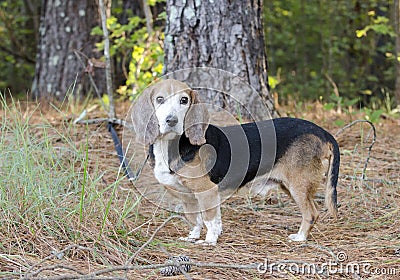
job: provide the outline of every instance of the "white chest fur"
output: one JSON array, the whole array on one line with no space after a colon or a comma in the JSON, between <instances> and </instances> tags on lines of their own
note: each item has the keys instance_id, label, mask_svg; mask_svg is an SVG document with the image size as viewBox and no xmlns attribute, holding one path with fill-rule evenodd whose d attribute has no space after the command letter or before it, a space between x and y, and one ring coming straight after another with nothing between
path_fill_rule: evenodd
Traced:
<instances>
[{"instance_id":1,"label":"white chest fur","mask_svg":"<svg viewBox=\"0 0 400 280\"><path fill-rule=\"evenodd\" d=\"M169 140L159 140L154 143L153 148L153 152L155 157L155 161L154 174L159 183L172 188L177 191L181 191L186 192L189 190L183 186L179 179L179 176L171 171L169 167L169 158L168 154L169 150Z\"/></svg>"}]
</instances>

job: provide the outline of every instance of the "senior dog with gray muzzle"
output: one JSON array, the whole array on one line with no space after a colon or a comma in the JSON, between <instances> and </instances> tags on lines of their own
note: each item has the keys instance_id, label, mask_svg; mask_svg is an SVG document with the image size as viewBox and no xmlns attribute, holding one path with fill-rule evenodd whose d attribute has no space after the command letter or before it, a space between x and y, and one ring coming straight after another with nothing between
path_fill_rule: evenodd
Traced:
<instances>
[{"instance_id":1,"label":"senior dog with gray muzzle","mask_svg":"<svg viewBox=\"0 0 400 280\"><path fill-rule=\"evenodd\" d=\"M155 177L171 194L182 201L186 218L194 225L188 236L184 240L199 243L215 245L219 236L222 232L222 224L220 207L221 191L238 188L256 181L252 189L259 194L265 195L271 187L280 187L294 199L302 215L302 220L298 233L289 235L292 241L305 241L318 217L318 213L314 198L317 189L321 184L325 184L325 204L331 214L337 217L337 185L340 160L339 147L333 136L317 125L304 120L293 118L280 118L225 127L220 127L209 124L209 114L206 107L200 100L197 93L184 83L174 80L162 80L148 87L133 105L132 118L137 141L148 146ZM200 235L204 224L207 229L205 240L200 240Z\"/></svg>"}]
</instances>

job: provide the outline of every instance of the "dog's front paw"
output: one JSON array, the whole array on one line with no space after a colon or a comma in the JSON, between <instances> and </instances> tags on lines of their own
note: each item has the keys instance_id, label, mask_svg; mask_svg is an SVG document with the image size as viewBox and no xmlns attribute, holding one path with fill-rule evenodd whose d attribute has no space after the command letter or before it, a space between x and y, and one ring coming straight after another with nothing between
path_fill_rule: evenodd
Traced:
<instances>
[{"instance_id":1,"label":"dog's front paw","mask_svg":"<svg viewBox=\"0 0 400 280\"><path fill-rule=\"evenodd\" d=\"M217 241L213 241L201 240L197 240L195 243L195 244L205 246L216 246Z\"/></svg>"},{"instance_id":2,"label":"dog's front paw","mask_svg":"<svg viewBox=\"0 0 400 280\"><path fill-rule=\"evenodd\" d=\"M306 236L302 233L296 233L298 234L293 234L289 235L289 239L293 241L300 242L302 242L307 240Z\"/></svg>"}]
</instances>

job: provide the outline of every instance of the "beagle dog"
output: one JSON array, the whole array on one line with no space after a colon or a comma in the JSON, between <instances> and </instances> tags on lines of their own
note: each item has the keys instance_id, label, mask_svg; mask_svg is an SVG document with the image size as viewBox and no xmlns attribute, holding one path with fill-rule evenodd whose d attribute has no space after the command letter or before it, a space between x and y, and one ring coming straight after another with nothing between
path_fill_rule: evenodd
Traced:
<instances>
[{"instance_id":1,"label":"beagle dog","mask_svg":"<svg viewBox=\"0 0 400 280\"><path fill-rule=\"evenodd\" d=\"M253 183L252 190L264 196L271 187L280 187L293 198L300 210L302 219L298 233L289 235L292 241L305 241L318 217L318 213L314 199L315 192L321 184L325 185L325 204L331 214L337 218L337 186L340 160L339 147L333 136L319 126L308 121L294 118L280 118L225 127L216 126L209 124L209 114L205 104L200 101L198 94L184 83L172 79L160 81L145 89L133 106L131 115L137 142L147 145L155 177L159 183L165 186L168 192L182 201L185 215L193 227L188 236L182 239L192 242L215 245L219 236L222 232L222 226L220 204L222 191L236 189ZM200 240L200 235L204 224L207 229L205 240Z\"/></svg>"}]
</instances>

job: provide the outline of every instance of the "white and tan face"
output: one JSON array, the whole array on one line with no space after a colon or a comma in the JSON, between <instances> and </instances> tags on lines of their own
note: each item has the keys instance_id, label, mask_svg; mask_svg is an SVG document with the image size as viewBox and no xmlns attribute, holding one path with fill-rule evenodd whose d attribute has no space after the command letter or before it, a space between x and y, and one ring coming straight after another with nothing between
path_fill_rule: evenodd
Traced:
<instances>
[{"instance_id":1,"label":"white and tan face","mask_svg":"<svg viewBox=\"0 0 400 280\"><path fill-rule=\"evenodd\" d=\"M136 140L140 143L147 145L154 144L157 139L170 140L184 134L188 137L191 144L196 145L203 145L206 141L205 136L205 132L208 126L209 116L205 104L201 102L196 91L192 90L189 86L182 82L176 80L169 79L162 80L145 89L140 97L133 105L131 117L136 136Z\"/></svg>"},{"instance_id":2,"label":"white and tan face","mask_svg":"<svg viewBox=\"0 0 400 280\"><path fill-rule=\"evenodd\" d=\"M153 93L152 102L155 109L155 113L158 123L159 127L159 131L162 137L167 140L172 139L183 134L184 130L185 118L191 104L191 96L187 92L187 90L181 90L172 94L167 92L159 91L154 94Z\"/></svg>"}]
</instances>

